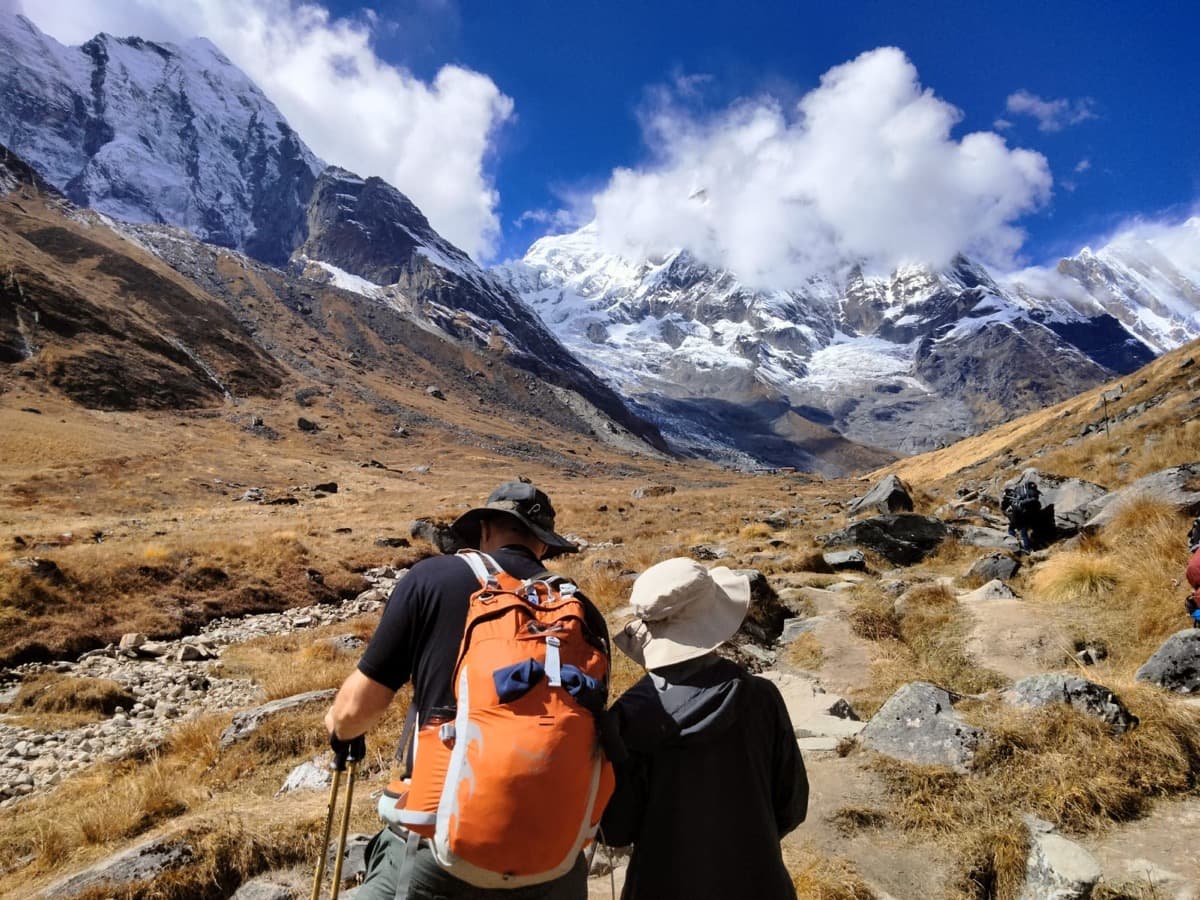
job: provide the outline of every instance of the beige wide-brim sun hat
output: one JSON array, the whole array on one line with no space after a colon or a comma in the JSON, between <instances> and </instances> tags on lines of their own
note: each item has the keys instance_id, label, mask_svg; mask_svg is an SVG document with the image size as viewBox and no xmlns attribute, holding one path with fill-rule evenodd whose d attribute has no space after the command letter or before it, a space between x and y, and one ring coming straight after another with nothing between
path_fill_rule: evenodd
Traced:
<instances>
[{"instance_id":1,"label":"beige wide-brim sun hat","mask_svg":"<svg viewBox=\"0 0 1200 900\"><path fill-rule=\"evenodd\" d=\"M630 609L634 617L614 638L616 645L637 663L651 670L693 659L713 651L736 633L748 611L750 599L750 579L725 567L709 569L692 559L680 557L666 560L651 566L636 579L632 587Z\"/></svg>"}]
</instances>

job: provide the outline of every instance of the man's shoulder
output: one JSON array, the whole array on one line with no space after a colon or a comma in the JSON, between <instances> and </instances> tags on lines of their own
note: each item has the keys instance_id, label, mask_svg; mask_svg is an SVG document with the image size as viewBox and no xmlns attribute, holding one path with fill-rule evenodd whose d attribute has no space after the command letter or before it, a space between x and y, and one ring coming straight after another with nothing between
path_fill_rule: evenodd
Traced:
<instances>
[{"instance_id":1,"label":"man's shoulder","mask_svg":"<svg viewBox=\"0 0 1200 900\"><path fill-rule=\"evenodd\" d=\"M438 555L428 557L415 563L398 583L397 588L407 592L436 590L443 586L452 586L456 587L475 582L467 563L453 555Z\"/></svg>"}]
</instances>

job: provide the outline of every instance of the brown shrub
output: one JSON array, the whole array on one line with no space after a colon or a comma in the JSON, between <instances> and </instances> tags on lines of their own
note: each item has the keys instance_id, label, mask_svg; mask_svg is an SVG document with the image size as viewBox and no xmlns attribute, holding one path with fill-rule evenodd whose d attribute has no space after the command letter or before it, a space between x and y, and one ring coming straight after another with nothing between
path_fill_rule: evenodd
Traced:
<instances>
[{"instance_id":1,"label":"brown shrub","mask_svg":"<svg viewBox=\"0 0 1200 900\"><path fill-rule=\"evenodd\" d=\"M113 714L118 706L128 710L136 702L136 698L122 685L112 680L86 677L72 677L51 673L46 673L23 683L17 695L10 706L11 711L44 714L82 714L82 720L98 721Z\"/></svg>"}]
</instances>

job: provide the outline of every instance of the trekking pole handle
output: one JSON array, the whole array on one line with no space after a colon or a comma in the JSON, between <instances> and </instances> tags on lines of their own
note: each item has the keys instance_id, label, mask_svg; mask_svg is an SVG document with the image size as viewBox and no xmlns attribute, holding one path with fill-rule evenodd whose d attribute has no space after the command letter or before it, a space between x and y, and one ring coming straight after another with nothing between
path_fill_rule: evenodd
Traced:
<instances>
[{"instance_id":1,"label":"trekking pole handle","mask_svg":"<svg viewBox=\"0 0 1200 900\"><path fill-rule=\"evenodd\" d=\"M348 763L356 763L364 759L366 755L365 734L348 740L339 739L335 734L330 734L330 745L334 755L333 768L339 772L345 771Z\"/></svg>"}]
</instances>

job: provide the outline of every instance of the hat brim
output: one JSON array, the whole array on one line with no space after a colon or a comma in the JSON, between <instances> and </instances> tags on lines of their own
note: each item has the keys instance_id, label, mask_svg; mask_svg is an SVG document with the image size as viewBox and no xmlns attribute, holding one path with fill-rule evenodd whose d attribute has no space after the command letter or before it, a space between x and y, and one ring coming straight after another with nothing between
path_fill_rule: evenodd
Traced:
<instances>
[{"instance_id":1,"label":"hat brim","mask_svg":"<svg viewBox=\"0 0 1200 900\"><path fill-rule=\"evenodd\" d=\"M547 559L564 554L580 552L577 546L553 531L541 527L525 516L513 510L485 506L472 509L463 514L451 524L451 528L470 549L479 549L481 538L481 523L484 518L499 515L506 515L516 520L549 548L542 558Z\"/></svg>"},{"instance_id":2,"label":"hat brim","mask_svg":"<svg viewBox=\"0 0 1200 900\"><path fill-rule=\"evenodd\" d=\"M711 652L730 639L738 631L748 612L751 592L749 579L723 566L708 570L716 588L709 596L691 603L677 615L661 621L647 622L641 619L633 619L612 638L619 649L644 668L652 670L693 659Z\"/></svg>"}]
</instances>

